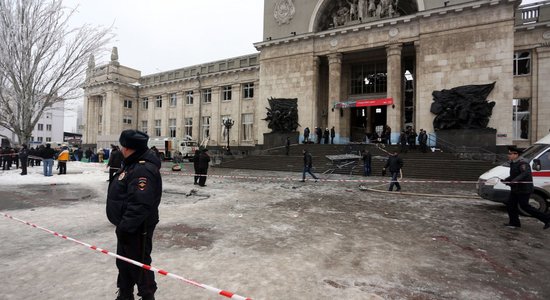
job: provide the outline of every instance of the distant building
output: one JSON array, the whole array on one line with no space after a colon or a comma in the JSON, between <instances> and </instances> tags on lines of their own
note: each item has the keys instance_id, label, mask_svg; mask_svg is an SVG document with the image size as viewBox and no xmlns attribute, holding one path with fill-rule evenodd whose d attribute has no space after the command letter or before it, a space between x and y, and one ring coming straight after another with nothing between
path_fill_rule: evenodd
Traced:
<instances>
[{"instance_id":1,"label":"distant building","mask_svg":"<svg viewBox=\"0 0 550 300\"><path fill-rule=\"evenodd\" d=\"M432 133L434 116L430 111L433 91L448 89L464 85L497 83L488 98L496 103L488 126L497 129L497 145L527 145L546 135L550 126L550 86L547 82L550 75L550 0L519 8L520 0L480 0L342 1L324 0L312 1L264 0L264 40L254 44L259 53L143 76L140 71L120 65L115 50L109 64L97 67L91 62L85 84L84 142L104 147L116 141L121 130L131 128L147 131L150 136L181 137L189 135L199 140L209 137L209 145L224 145L222 121L228 117L236 121L231 133L231 145L240 146L263 144L264 134L270 132L265 121L268 98L298 98L300 133L306 127L336 128L336 143L362 140L366 132L380 131L383 125L391 126L393 141L407 124ZM340 108L338 103L357 103L362 105Z\"/></svg>"},{"instance_id":2,"label":"distant building","mask_svg":"<svg viewBox=\"0 0 550 300\"><path fill-rule=\"evenodd\" d=\"M62 142L64 133L64 102L57 102L50 108L45 110L32 132L30 147L37 145L44 144L48 142ZM15 134L0 125L0 134L7 136L11 144L19 144L19 140Z\"/></svg>"}]
</instances>

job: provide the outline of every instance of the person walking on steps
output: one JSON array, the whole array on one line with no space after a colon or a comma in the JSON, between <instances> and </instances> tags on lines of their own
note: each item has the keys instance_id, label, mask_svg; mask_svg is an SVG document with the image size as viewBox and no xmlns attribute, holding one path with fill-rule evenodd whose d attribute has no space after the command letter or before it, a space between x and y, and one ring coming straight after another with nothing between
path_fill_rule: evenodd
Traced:
<instances>
[{"instance_id":1,"label":"person walking on steps","mask_svg":"<svg viewBox=\"0 0 550 300\"><path fill-rule=\"evenodd\" d=\"M304 149L303 152L304 158L303 156L304 164L303 174L301 182L305 182L306 173L309 173L315 180L315 182L317 182L319 178L314 175L311 170L312 168L312 156L309 152L308 150Z\"/></svg>"},{"instance_id":2,"label":"person walking on steps","mask_svg":"<svg viewBox=\"0 0 550 300\"><path fill-rule=\"evenodd\" d=\"M386 169L389 169L391 176L391 180L390 185L388 191L393 191L393 186L395 185L397 189L396 190L398 193L401 189L401 187L398 181L398 175L399 177L401 173L401 169L403 166L403 160L399 157L397 152L392 152L394 153L390 153L390 155L387 160L384 168L383 169L383 175L385 175Z\"/></svg>"},{"instance_id":3,"label":"person walking on steps","mask_svg":"<svg viewBox=\"0 0 550 300\"><path fill-rule=\"evenodd\" d=\"M511 192L510 192L507 204L507 210L509 218L509 222L504 224L505 226L515 228L521 227L519 216L519 207L528 214L544 223L543 229L547 229L550 228L550 216L543 213L533 207L529 203L530 194L534 191L533 182L530 164L520 157L522 150L514 146L508 148L508 158L510 162L510 176L503 180L503 183L510 186Z\"/></svg>"}]
</instances>

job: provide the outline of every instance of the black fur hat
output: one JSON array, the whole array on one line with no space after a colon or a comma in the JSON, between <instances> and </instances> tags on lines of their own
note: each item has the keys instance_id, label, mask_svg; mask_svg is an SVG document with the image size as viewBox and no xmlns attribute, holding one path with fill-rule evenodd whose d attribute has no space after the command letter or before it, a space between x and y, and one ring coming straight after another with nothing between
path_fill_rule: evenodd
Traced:
<instances>
[{"instance_id":1,"label":"black fur hat","mask_svg":"<svg viewBox=\"0 0 550 300\"><path fill-rule=\"evenodd\" d=\"M521 148L519 148L515 146L509 146L508 149L508 151L514 153L514 152L520 154L521 154L525 151Z\"/></svg>"},{"instance_id":2,"label":"black fur hat","mask_svg":"<svg viewBox=\"0 0 550 300\"><path fill-rule=\"evenodd\" d=\"M120 136L119 141L120 145L124 147L136 150L147 149L147 144L149 137L146 133L136 130L129 129L123 131Z\"/></svg>"}]
</instances>

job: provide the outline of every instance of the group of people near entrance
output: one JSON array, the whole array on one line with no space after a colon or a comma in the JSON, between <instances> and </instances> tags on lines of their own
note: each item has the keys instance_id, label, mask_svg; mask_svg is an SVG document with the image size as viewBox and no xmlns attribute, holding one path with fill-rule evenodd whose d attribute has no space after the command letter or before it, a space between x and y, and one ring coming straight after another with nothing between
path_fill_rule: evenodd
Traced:
<instances>
[{"instance_id":1,"label":"group of people near entrance","mask_svg":"<svg viewBox=\"0 0 550 300\"><path fill-rule=\"evenodd\" d=\"M303 134L304 139L303 140L303 144L315 144L313 143L322 144L329 144L329 138L330 140L330 144L334 144L334 139L336 134L334 125L330 130L327 128L323 131L321 127L315 127L313 132L310 131L309 127L305 127Z\"/></svg>"}]
</instances>

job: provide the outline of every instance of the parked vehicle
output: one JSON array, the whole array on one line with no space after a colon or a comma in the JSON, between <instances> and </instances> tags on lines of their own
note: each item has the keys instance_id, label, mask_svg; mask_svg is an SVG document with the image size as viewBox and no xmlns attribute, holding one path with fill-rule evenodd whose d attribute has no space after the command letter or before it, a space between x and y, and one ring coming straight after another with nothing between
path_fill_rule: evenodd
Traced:
<instances>
[{"instance_id":1,"label":"parked vehicle","mask_svg":"<svg viewBox=\"0 0 550 300\"><path fill-rule=\"evenodd\" d=\"M184 158L188 158L194 155L195 150L198 149L197 142L191 139L188 135L185 139L171 138L150 138L148 142L148 147L150 148L154 146L159 150L161 159L164 160L170 160L173 158L176 151L180 152Z\"/></svg>"},{"instance_id":2,"label":"parked vehicle","mask_svg":"<svg viewBox=\"0 0 550 300\"><path fill-rule=\"evenodd\" d=\"M530 203L532 206L545 213L550 206L550 134L549 134L525 150L520 157L529 163L532 169L534 191L531 196ZM507 162L500 166L495 167L481 175L478 180L477 187L478 195L485 199L497 202L506 203L511 189L500 181L509 176L509 163Z\"/></svg>"}]
</instances>

